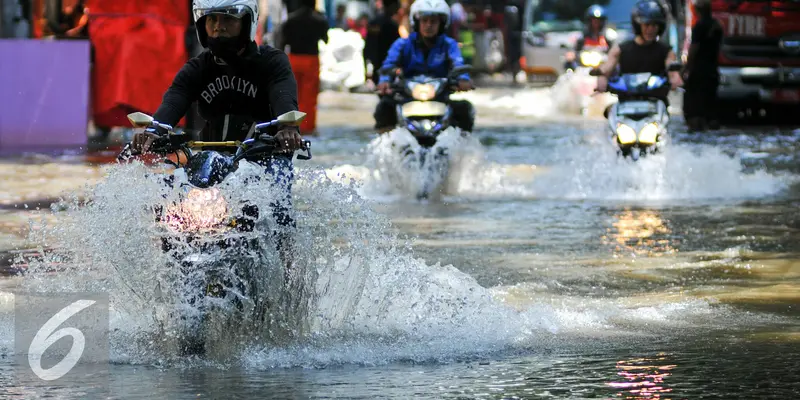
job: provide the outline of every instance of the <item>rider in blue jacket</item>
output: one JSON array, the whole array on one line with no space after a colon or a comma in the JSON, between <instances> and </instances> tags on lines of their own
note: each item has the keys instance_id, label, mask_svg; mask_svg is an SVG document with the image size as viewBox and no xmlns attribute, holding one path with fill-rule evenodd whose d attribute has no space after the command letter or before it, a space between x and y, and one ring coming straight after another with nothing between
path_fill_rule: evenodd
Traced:
<instances>
[{"instance_id":1,"label":"rider in blue jacket","mask_svg":"<svg viewBox=\"0 0 800 400\"><path fill-rule=\"evenodd\" d=\"M411 7L410 15L413 31L408 37L396 40L390 49L382 67L399 66L406 77L424 74L434 77L446 77L452 68L464 65L460 50L456 41L444 34L450 22L450 8L444 0L416 0ZM377 87L381 97L374 114L376 129L382 133L392 129L397 125L396 101L391 95L390 80L389 76L381 76ZM464 100L449 100L452 111L452 123L463 131L472 131L474 123L475 111L471 103ZM465 91L473 88L469 75L465 73L458 77L458 90Z\"/></svg>"}]
</instances>

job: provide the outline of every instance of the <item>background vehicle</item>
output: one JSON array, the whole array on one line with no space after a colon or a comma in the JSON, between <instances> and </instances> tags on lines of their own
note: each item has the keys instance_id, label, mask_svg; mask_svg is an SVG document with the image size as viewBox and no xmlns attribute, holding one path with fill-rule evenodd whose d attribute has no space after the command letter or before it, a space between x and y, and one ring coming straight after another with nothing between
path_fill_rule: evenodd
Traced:
<instances>
[{"instance_id":1,"label":"background vehicle","mask_svg":"<svg viewBox=\"0 0 800 400\"><path fill-rule=\"evenodd\" d=\"M580 36L584 28L583 17L585 10L592 4L599 4L606 8L608 19L606 26L606 37L618 43L631 38L630 13L637 0L589 0L566 4L552 0L528 0L524 22L523 56L525 57L525 69L531 82L554 83L563 70L565 53L574 48L575 42ZM681 9L673 7L669 2L661 2L670 12L666 33L659 39L671 45L676 54L680 54L680 44L684 40L680 22L682 14L675 14Z\"/></svg>"},{"instance_id":2,"label":"background vehicle","mask_svg":"<svg viewBox=\"0 0 800 400\"><path fill-rule=\"evenodd\" d=\"M800 103L800 2L787 0L773 1L752 0L748 1L712 0L712 15L723 26L724 34L719 56L720 85L718 93L722 115L731 114L742 117L750 115L767 115L770 109L780 114L784 111L795 111ZM683 48L683 57L687 57L691 39L691 27L698 21L694 7L695 1L691 0L686 3L686 37Z\"/></svg>"},{"instance_id":3,"label":"background vehicle","mask_svg":"<svg viewBox=\"0 0 800 400\"><path fill-rule=\"evenodd\" d=\"M611 140L618 149L620 155L630 158L635 161L642 156L658 152L666 142L668 134L669 115L666 104L658 98L666 95L670 89L670 84L665 72L662 76L648 73L625 74L608 79L608 91L619 98L618 102L610 106L607 116ZM669 71L679 71L683 66L677 62L669 67ZM596 68L590 74L596 76L602 73Z\"/></svg>"}]
</instances>

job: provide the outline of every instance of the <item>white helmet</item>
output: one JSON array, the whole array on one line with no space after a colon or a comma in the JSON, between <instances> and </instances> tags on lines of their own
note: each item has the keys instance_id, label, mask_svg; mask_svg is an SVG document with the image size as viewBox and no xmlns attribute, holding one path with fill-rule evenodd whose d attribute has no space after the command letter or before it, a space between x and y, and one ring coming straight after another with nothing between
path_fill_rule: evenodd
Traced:
<instances>
[{"instance_id":1,"label":"white helmet","mask_svg":"<svg viewBox=\"0 0 800 400\"><path fill-rule=\"evenodd\" d=\"M249 31L250 41L254 41L257 29L259 11L258 8L258 0L193 0L192 12L197 30L198 37L202 46L207 48L207 35L202 18L210 14L225 14L241 18L245 16L249 16L250 21ZM247 27L242 28L247 30Z\"/></svg>"},{"instance_id":2,"label":"white helmet","mask_svg":"<svg viewBox=\"0 0 800 400\"><path fill-rule=\"evenodd\" d=\"M412 5L409 12L411 28L415 29L416 20L423 15L440 15L443 20L443 25L440 30L446 29L450 23L450 8L445 0L416 0Z\"/></svg>"}]
</instances>

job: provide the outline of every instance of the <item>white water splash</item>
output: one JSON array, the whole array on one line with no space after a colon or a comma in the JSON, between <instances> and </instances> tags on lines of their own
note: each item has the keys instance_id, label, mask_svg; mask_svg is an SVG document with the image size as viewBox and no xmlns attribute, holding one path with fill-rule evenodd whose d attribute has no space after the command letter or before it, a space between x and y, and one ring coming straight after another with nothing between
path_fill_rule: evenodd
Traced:
<instances>
[{"instance_id":1,"label":"white water splash","mask_svg":"<svg viewBox=\"0 0 800 400\"><path fill-rule=\"evenodd\" d=\"M322 171L301 171L294 192L298 223L297 242L302 254L299 259L318 274L308 336L288 343L248 342L226 339L220 351L230 351L233 358L253 367L296 366L316 366L343 363L379 364L400 360L445 361L534 344L557 335L614 335L664 318L666 325L675 323L669 319L710 314L711 306L705 301L670 303L655 307L619 304L610 306L606 300L588 301L580 298L558 301L533 295L526 304L507 303L508 288L483 288L471 277L450 266L430 265L415 257L409 247L391 232L389 220L371 211L368 204L353 188L327 179ZM54 291L73 290L99 290L111 293L113 359L118 362L150 363L171 360L172 356L153 343L155 331L150 293L163 265L163 255L153 241L155 230L150 212L142 205L160 201L163 190L156 179L144 177L145 168L134 165L113 168L107 179L91 190L87 206L73 205L59 216L56 224L42 227L38 239L45 246L67 247L72 258L54 275L34 271L22 286ZM225 188L229 199L248 198L263 202L275 199L266 188L250 183L245 190L235 184ZM8 300L0 317L0 332L10 331ZM242 178L261 171L243 169ZM1 351L8 352L12 346L4 340Z\"/></svg>"},{"instance_id":2,"label":"white water splash","mask_svg":"<svg viewBox=\"0 0 800 400\"><path fill-rule=\"evenodd\" d=\"M796 176L786 173L772 173L762 170L746 171L739 156L730 156L713 146L669 144L662 153L643 158L635 162L617 156L613 147L600 134L586 136L563 143L572 150L553 159L549 165L507 164L492 162L481 157L470 158L466 168L462 168L448 187L448 200L513 199L614 200L653 201L731 199L743 199L777 195L799 180ZM377 201L399 201L402 197L383 187L374 185L381 180L367 167L345 165L329 170L328 174L334 179L344 177L361 182L364 186L358 191L361 195Z\"/></svg>"},{"instance_id":3,"label":"white water splash","mask_svg":"<svg viewBox=\"0 0 800 400\"><path fill-rule=\"evenodd\" d=\"M296 247L301 250L296 261L318 274L308 322L311 335L329 337L413 338L440 342L454 337L472 341L474 346L503 346L509 339L543 326L539 320L521 327L514 320L518 313L497 301L471 278L451 266L429 266L419 259L390 231L388 220L372 212L352 188L330 181L318 172L306 171L300 174L294 190L298 224ZM145 168L139 165L126 165L112 169L107 178L90 191L87 203L67 202L54 225L39 226L34 235L43 248L52 248L41 261L32 261L21 288L52 292L75 291L101 291L111 296L112 358L118 362L159 362L173 360L175 355L161 344L160 323L166 317L159 311L156 287L169 287L170 271L165 271L166 257L155 239L160 235L147 205L163 202L162 196L169 195L155 175L145 176ZM242 186L240 180L261 172L256 168L242 168L220 187L231 205L239 199L248 199L264 206L276 198L265 187L254 181ZM247 345L271 352L288 344L239 339L230 333L233 325L222 327L227 334L214 343L214 355L228 351L235 359ZM502 323L510 326L500 333L495 329ZM4 351L10 351L10 343L3 343ZM303 336L290 342L303 343ZM494 323L482 325L487 319L494 319Z\"/></svg>"},{"instance_id":4,"label":"white water splash","mask_svg":"<svg viewBox=\"0 0 800 400\"><path fill-rule=\"evenodd\" d=\"M359 194L372 199L414 199L425 185L435 188L432 199L459 192L464 183L479 173L484 161L483 149L478 139L470 135L462 135L460 129L451 127L446 129L438 136L437 141L428 151L427 160L422 165L417 158L403 156L404 149L411 149L416 154L420 153L421 147L407 129L399 128L378 136L370 142L366 149L367 160L363 166L343 165L328 171L328 175L333 179L344 180L354 179L360 182ZM432 158L443 151L447 155L431 163ZM446 174L439 174L447 158Z\"/></svg>"},{"instance_id":5,"label":"white water splash","mask_svg":"<svg viewBox=\"0 0 800 400\"><path fill-rule=\"evenodd\" d=\"M588 148L580 149L553 167L532 185L537 197L555 199L633 200L690 200L755 198L777 194L788 187L794 177L777 175L761 170L750 173L744 171L739 157L729 156L712 146L689 146L673 143L669 144L662 153L642 158L636 162L617 156L612 145L598 136L590 140Z\"/></svg>"},{"instance_id":6,"label":"white water splash","mask_svg":"<svg viewBox=\"0 0 800 400\"><path fill-rule=\"evenodd\" d=\"M615 96L604 93L600 94L592 92L596 86L596 78L588 75L588 70L582 70L576 73L562 74L552 86L547 87L523 89L498 95L480 91L462 92L452 95L452 99L461 99L468 100L478 107L485 109L508 112L513 115L540 119L553 117L562 118L567 115L584 115L592 117L602 117L604 109L617 100Z\"/></svg>"}]
</instances>

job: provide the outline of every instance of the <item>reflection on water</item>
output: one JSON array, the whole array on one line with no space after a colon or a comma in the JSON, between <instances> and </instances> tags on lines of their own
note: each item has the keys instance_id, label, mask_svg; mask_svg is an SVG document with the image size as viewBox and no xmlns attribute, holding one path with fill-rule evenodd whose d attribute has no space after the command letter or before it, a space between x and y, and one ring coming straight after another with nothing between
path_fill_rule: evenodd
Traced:
<instances>
[{"instance_id":1,"label":"reflection on water","mask_svg":"<svg viewBox=\"0 0 800 400\"><path fill-rule=\"evenodd\" d=\"M617 397L628 399L663 399L662 395L672 392L665 381L671 374L671 371L677 366L674 364L670 364L668 360L669 356L664 353L660 353L654 357L634 358L626 360L618 361L616 365L617 373L622 379L608 383L608 385L619 390Z\"/></svg>"},{"instance_id":2,"label":"reflection on water","mask_svg":"<svg viewBox=\"0 0 800 400\"><path fill-rule=\"evenodd\" d=\"M678 252L673 243L672 232L667 221L663 220L658 211L650 210L632 210L627 208L613 215L612 228L608 228L605 235L600 238L604 244L614 246L615 257L625 254L643 255L653 257Z\"/></svg>"}]
</instances>

